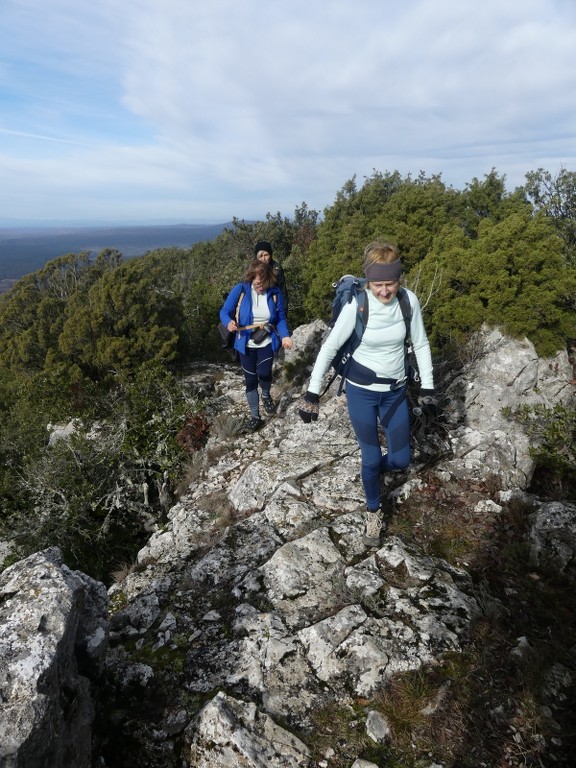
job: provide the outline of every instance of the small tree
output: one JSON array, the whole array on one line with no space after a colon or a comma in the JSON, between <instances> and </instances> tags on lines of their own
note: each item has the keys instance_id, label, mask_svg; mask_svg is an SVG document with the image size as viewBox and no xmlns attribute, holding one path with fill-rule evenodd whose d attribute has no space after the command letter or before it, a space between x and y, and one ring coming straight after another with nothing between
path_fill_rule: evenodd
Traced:
<instances>
[{"instance_id":1,"label":"small tree","mask_svg":"<svg viewBox=\"0 0 576 768\"><path fill-rule=\"evenodd\" d=\"M536 463L536 470L533 481L538 491L557 498L576 501L576 409L574 405L558 404L553 407L547 407L543 405L530 406L524 405L509 414L524 425L532 442L530 453Z\"/></svg>"},{"instance_id":2,"label":"small tree","mask_svg":"<svg viewBox=\"0 0 576 768\"><path fill-rule=\"evenodd\" d=\"M526 174L525 192L534 205L535 209L541 211L550 218L561 237L564 243L566 260L571 264L576 264L576 172L567 170L563 166L555 177L549 172L541 168Z\"/></svg>"}]
</instances>

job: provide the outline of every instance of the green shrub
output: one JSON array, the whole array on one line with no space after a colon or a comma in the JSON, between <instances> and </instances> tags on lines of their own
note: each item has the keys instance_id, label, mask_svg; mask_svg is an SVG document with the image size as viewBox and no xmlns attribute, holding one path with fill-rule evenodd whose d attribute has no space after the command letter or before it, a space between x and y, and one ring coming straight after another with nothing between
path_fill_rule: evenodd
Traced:
<instances>
[{"instance_id":1,"label":"green shrub","mask_svg":"<svg viewBox=\"0 0 576 768\"><path fill-rule=\"evenodd\" d=\"M541 405L532 406L524 405L513 411L508 411L509 415L526 427L527 433L533 442L530 448L530 454L536 463L536 469L533 482L542 492L561 498L576 499L576 409L574 405L558 404L553 407Z\"/></svg>"}]
</instances>

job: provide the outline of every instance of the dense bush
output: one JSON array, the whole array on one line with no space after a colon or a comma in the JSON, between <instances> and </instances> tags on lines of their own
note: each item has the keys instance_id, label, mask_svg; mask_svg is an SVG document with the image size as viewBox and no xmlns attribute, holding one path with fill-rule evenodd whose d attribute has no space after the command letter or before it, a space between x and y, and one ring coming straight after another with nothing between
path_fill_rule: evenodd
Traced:
<instances>
[{"instance_id":1,"label":"dense bush","mask_svg":"<svg viewBox=\"0 0 576 768\"><path fill-rule=\"evenodd\" d=\"M182 427L201 408L187 393L185 385L159 363L145 363L131 373L123 373L103 391L95 391L83 418L77 417L70 436L50 444L47 426L50 409L39 400L39 409L21 422L28 429L18 430L12 421L2 446L5 462L2 476L5 504L0 524L2 532L14 541L18 557L54 544L61 547L68 564L107 582L112 571L124 562L130 562L146 536L149 523L161 521L167 505L173 501L170 491L177 483L188 455L179 443L178 435ZM22 408L31 404L28 395L13 414L22 419Z\"/></svg>"},{"instance_id":2,"label":"dense bush","mask_svg":"<svg viewBox=\"0 0 576 768\"><path fill-rule=\"evenodd\" d=\"M510 414L514 418L523 424L532 442L530 452L536 464L536 469L533 482L535 489L543 495L561 500L569 500L576 501L576 408L572 405L558 404L553 407L523 405Z\"/></svg>"},{"instance_id":3,"label":"dense bush","mask_svg":"<svg viewBox=\"0 0 576 768\"><path fill-rule=\"evenodd\" d=\"M523 190L506 193L503 180L493 170L482 183L476 179L461 193L449 188L436 176L401 180L398 175L376 173L358 190L353 180L345 186L319 226L316 239L307 252L302 271L308 286L305 306L308 320L318 316L328 317L335 279L346 273L360 274L363 249L368 242L379 237L398 243L403 260L408 286L416 289L425 308L427 329L433 344L438 350L451 340L460 344L483 323L500 327L513 337L528 337L543 356L566 347L567 340L576 338L576 271L566 255L569 244L560 236L555 218L532 206Z\"/></svg>"}]
</instances>

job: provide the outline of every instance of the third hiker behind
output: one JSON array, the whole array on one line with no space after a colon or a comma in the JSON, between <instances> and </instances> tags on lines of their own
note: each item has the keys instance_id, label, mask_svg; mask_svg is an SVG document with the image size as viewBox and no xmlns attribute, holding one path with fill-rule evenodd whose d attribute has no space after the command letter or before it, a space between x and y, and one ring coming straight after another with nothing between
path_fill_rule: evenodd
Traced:
<instances>
[{"instance_id":1,"label":"third hiker behind","mask_svg":"<svg viewBox=\"0 0 576 768\"><path fill-rule=\"evenodd\" d=\"M275 276L276 284L282 295L286 317L288 317L288 293L286 283L285 274L282 266L278 261L273 258L273 248L271 242L264 240L259 240L254 247L254 255L259 260L270 265Z\"/></svg>"}]
</instances>

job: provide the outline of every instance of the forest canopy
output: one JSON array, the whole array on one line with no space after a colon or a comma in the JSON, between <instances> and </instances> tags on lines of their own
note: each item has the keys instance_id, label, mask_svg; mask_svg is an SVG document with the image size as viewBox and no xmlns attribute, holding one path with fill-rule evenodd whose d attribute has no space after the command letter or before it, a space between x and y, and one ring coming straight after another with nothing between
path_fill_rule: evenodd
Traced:
<instances>
[{"instance_id":1,"label":"forest canopy","mask_svg":"<svg viewBox=\"0 0 576 768\"><path fill-rule=\"evenodd\" d=\"M274 243L274 257L283 263L291 293L291 326L328 316L334 282L342 273L359 273L364 245L379 237L396 243L402 255L407 285L415 287L426 309L427 325L433 345L442 346L450 336L462 340L484 322L499 326L512 336L528 336L542 355L552 354L574 338L576 174L563 170L555 180L543 169L528 174L526 186L507 193L504 178L493 171L482 180L473 179L461 192L445 185L440 176L401 177L399 173L375 173L359 187L354 179L349 180L321 216L303 203L291 218L268 214L266 221L247 224L237 220L217 238L185 248L164 248L125 262L120 252L106 249L91 261L86 253L63 255L18 282L11 291L0 297L0 366L27 374L73 372L93 381L102 381L112 372L156 360L168 366L210 356L215 346L214 324L224 293L243 276L256 240L263 237Z\"/></svg>"}]
</instances>

